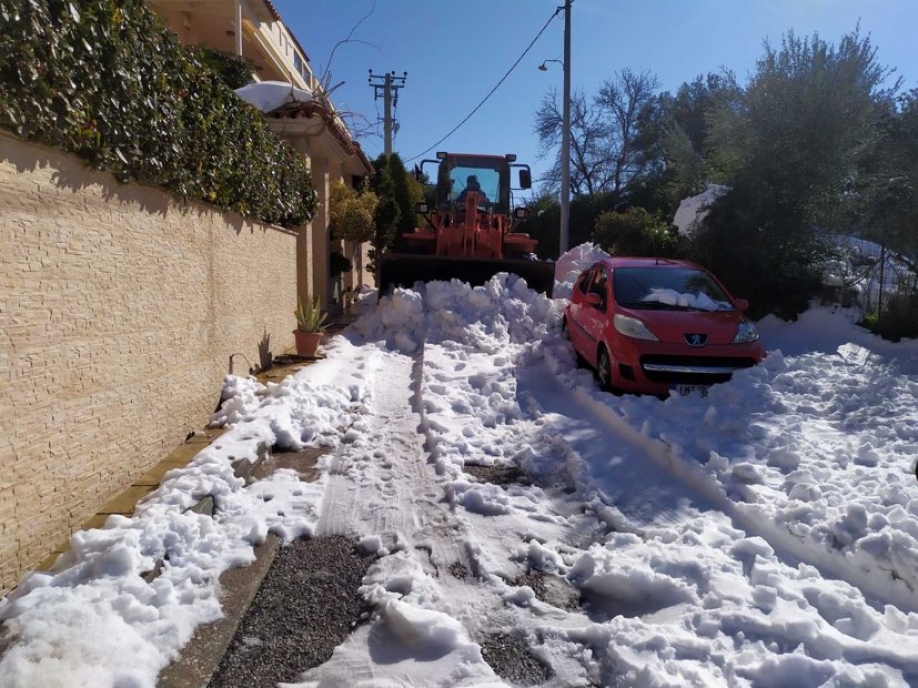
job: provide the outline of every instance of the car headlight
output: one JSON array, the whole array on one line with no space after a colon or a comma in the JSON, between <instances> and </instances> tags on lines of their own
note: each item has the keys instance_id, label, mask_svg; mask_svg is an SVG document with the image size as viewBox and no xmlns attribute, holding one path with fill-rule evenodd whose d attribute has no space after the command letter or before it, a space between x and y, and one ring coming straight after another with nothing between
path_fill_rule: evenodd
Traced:
<instances>
[{"instance_id":1,"label":"car headlight","mask_svg":"<svg viewBox=\"0 0 918 688\"><path fill-rule=\"evenodd\" d=\"M646 326L641 320L620 314L615 314L613 320L613 325L618 332L626 336L643 340L658 341L658 339Z\"/></svg>"},{"instance_id":2,"label":"car headlight","mask_svg":"<svg viewBox=\"0 0 918 688\"><path fill-rule=\"evenodd\" d=\"M754 324L748 321L740 322L738 331L731 343L744 343L757 340L759 336Z\"/></svg>"}]
</instances>

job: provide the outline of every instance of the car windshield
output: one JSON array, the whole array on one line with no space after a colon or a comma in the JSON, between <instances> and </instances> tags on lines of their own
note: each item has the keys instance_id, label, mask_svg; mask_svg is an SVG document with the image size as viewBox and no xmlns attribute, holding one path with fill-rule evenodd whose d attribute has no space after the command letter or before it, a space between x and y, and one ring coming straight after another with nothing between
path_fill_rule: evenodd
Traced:
<instances>
[{"instance_id":1,"label":"car windshield","mask_svg":"<svg viewBox=\"0 0 918 688\"><path fill-rule=\"evenodd\" d=\"M717 311L734 309L725 293L707 273L696 269L665 266L615 268L613 275L613 284L615 300L619 305L637 309L663 309Z\"/></svg>"}]
</instances>

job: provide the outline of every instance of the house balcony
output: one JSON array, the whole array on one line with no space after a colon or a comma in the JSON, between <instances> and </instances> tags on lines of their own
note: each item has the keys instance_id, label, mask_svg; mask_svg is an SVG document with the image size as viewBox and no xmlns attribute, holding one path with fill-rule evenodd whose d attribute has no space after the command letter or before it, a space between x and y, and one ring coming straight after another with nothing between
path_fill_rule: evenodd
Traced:
<instances>
[{"instance_id":1,"label":"house balcony","mask_svg":"<svg viewBox=\"0 0 918 688\"><path fill-rule=\"evenodd\" d=\"M165 21L168 27L178 35L182 43L188 45L202 45L225 52L240 55L250 60L254 66L256 81L284 81L311 92L320 88L319 80L313 75L306 52L284 24L270 0L147 0L147 5Z\"/></svg>"}]
</instances>

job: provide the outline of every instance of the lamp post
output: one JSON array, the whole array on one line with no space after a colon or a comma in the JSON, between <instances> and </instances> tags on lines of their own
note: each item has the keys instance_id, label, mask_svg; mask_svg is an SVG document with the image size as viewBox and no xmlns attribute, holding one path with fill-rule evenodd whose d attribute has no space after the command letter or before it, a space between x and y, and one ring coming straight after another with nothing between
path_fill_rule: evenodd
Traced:
<instances>
[{"instance_id":1,"label":"lamp post","mask_svg":"<svg viewBox=\"0 0 918 688\"><path fill-rule=\"evenodd\" d=\"M571 5L573 0L566 0L564 8L565 17L563 70L563 109L561 165L561 206L559 256L568 251L569 247L570 176L570 126L571 108L570 97L571 89L570 78L571 62L570 45Z\"/></svg>"},{"instance_id":2,"label":"lamp post","mask_svg":"<svg viewBox=\"0 0 918 688\"><path fill-rule=\"evenodd\" d=\"M559 244L559 257L569 249L570 182L570 117L571 102L570 67L571 63L570 46L571 5L574 0L566 0L564 7L565 18L564 39L564 60L546 60L537 68L542 71L547 71L547 62L559 62L563 69L563 101L562 124L561 167L560 229Z\"/></svg>"}]
</instances>

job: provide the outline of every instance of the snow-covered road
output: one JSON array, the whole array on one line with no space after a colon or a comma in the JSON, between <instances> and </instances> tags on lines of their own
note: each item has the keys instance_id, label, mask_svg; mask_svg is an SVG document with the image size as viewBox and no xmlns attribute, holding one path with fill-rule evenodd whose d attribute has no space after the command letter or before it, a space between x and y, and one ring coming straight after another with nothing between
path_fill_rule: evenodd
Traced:
<instances>
[{"instance_id":1,"label":"snow-covered road","mask_svg":"<svg viewBox=\"0 0 918 688\"><path fill-rule=\"evenodd\" d=\"M330 345L326 360L266 389L251 380L231 379L218 421L233 425L217 444L172 476L138 515L83 535L68 567L28 578L0 607L11 648L0 661L0 685L154 685L157 671L185 641L194 625L214 618L216 577L228 566L243 563L270 528L284 535L345 533L378 556L360 592L376 611L325 664L306 672L298 686L476 686L524 683L552 686L918 686L918 441L918 345L883 343L827 312L812 312L793 325L767 320L761 327L770 357L702 397L617 397L599 392L589 371L579 369L559 326L559 307L511 276L478 288L440 283L388 297ZM302 484L286 471L250 487L232 477L230 458L253 457L257 442L289 448L320 442L334 447L317 484ZM97 648L72 631L89 617L98 629L124 629ZM219 508L213 520L181 511L202 494L214 494ZM493 657L503 644L530 673L512 674ZM166 555L161 577L148 584L140 576Z\"/></svg>"}]
</instances>

